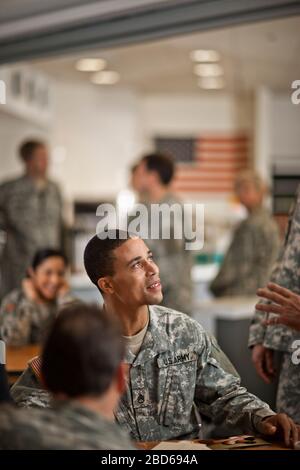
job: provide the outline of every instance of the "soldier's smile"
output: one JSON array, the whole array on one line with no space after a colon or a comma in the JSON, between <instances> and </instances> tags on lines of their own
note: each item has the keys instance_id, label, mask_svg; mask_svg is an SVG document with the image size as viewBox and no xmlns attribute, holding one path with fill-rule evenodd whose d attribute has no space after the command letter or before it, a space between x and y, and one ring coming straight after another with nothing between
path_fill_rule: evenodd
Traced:
<instances>
[{"instance_id":1,"label":"soldier's smile","mask_svg":"<svg viewBox=\"0 0 300 470\"><path fill-rule=\"evenodd\" d=\"M154 282L148 286L147 285L147 290L154 291L162 290L161 289L161 285L160 280L158 280Z\"/></svg>"}]
</instances>

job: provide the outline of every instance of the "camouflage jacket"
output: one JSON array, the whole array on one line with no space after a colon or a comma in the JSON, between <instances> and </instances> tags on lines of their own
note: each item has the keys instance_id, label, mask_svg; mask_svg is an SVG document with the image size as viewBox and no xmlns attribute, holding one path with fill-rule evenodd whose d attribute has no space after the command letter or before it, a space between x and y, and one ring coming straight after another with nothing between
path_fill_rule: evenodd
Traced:
<instances>
[{"instance_id":1,"label":"camouflage jacket","mask_svg":"<svg viewBox=\"0 0 300 470\"><path fill-rule=\"evenodd\" d=\"M270 278L269 280L289 289L300 295L300 185L297 191L296 198L290 212L288 225L283 246ZM265 314L256 310L250 327L249 346L257 344L262 344L266 347L271 349L288 352L292 352L292 347L293 341L300 338L300 333L284 325L263 326L262 322L265 317ZM264 287L263 283L260 287Z\"/></svg>"},{"instance_id":2,"label":"camouflage jacket","mask_svg":"<svg viewBox=\"0 0 300 470\"><path fill-rule=\"evenodd\" d=\"M181 438L191 438L198 435L199 425L195 408L202 414L211 418L216 423L224 423L229 426L238 427L246 432L258 430L262 418L273 414L269 406L240 386L240 379L223 369L217 358L222 357L218 351L216 357L213 344L209 336L197 322L186 315L161 306L149 306L150 322L141 349L136 357L128 351L124 361L130 365L127 390L120 400L119 407L115 414L117 422L130 433L134 441L163 440ZM12 396L17 403L25 405L49 406L49 400L32 369L27 370L12 389Z\"/></svg>"},{"instance_id":3,"label":"camouflage jacket","mask_svg":"<svg viewBox=\"0 0 300 470\"><path fill-rule=\"evenodd\" d=\"M134 449L133 445L123 431L113 422L109 421L100 415L75 401L53 402L52 409L39 409L21 410L9 405L0 405L0 450L6 450L120 450Z\"/></svg>"},{"instance_id":4,"label":"camouflage jacket","mask_svg":"<svg viewBox=\"0 0 300 470\"><path fill-rule=\"evenodd\" d=\"M21 289L19 290L15 289L3 299L0 309L0 339L4 340L7 345L16 346L22 346L28 344L40 343L51 322L56 315L60 306L75 299L68 294L54 302L47 304L38 304L28 299Z\"/></svg>"},{"instance_id":5,"label":"camouflage jacket","mask_svg":"<svg viewBox=\"0 0 300 470\"><path fill-rule=\"evenodd\" d=\"M60 247L62 240L62 202L59 190L55 183L48 181L44 189L40 191L28 176L25 175L17 179L3 183L0 187L0 229L6 232L6 241L1 258L1 273L0 298L19 286L36 250L45 247Z\"/></svg>"},{"instance_id":6,"label":"camouflage jacket","mask_svg":"<svg viewBox=\"0 0 300 470\"><path fill-rule=\"evenodd\" d=\"M276 223L265 209L260 208L248 216L235 230L231 244L225 256L223 263L217 276L210 286L213 293L217 296L242 295L255 295L257 289L266 283L278 255L279 247L279 232Z\"/></svg>"},{"instance_id":7,"label":"camouflage jacket","mask_svg":"<svg viewBox=\"0 0 300 470\"><path fill-rule=\"evenodd\" d=\"M41 371L41 357L37 356L29 361L28 366L20 377L11 388L10 393L15 403L20 407L30 408L31 407L37 407L46 408L50 406L51 402L51 397L48 391L42 388ZM209 335L211 343L211 350L212 356L222 367L226 372L240 378L236 370L228 358L220 348L215 338L211 335Z\"/></svg>"}]
</instances>

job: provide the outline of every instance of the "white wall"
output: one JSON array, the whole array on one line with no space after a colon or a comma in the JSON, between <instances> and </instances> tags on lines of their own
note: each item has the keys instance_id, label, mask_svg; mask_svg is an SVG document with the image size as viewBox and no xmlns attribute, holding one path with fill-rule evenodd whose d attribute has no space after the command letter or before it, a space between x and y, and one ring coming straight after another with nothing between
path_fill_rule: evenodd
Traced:
<instances>
[{"instance_id":1,"label":"white wall","mask_svg":"<svg viewBox=\"0 0 300 470\"><path fill-rule=\"evenodd\" d=\"M291 167L300 175L300 105L293 104L291 100L291 93L276 92L266 87L261 87L256 94L255 117L255 166L262 174L270 178L272 173L272 167L275 163L286 168Z\"/></svg>"},{"instance_id":2,"label":"white wall","mask_svg":"<svg viewBox=\"0 0 300 470\"><path fill-rule=\"evenodd\" d=\"M278 162L290 161L291 162L298 162L300 170L300 104L293 104L291 100L291 93L273 93L272 107L271 120L272 118L271 137L271 146L270 150L273 157L273 161Z\"/></svg>"},{"instance_id":3,"label":"white wall","mask_svg":"<svg viewBox=\"0 0 300 470\"><path fill-rule=\"evenodd\" d=\"M231 131L250 129L252 124L251 106L246 102L229 95L224 94L201 97L197 94L191 95L154 95L142 96L127 90L104 89L95 86L61 82L52 82L52 105L54 118L48 129L43 129L0 112L1 164L1 180L21 167L15 155L17 145L23 138L31 136L44 136L49 140L52 150L51 175L60 182L67 199L81 198L90 199L109 199L115 197L116 193L127 187L128 177L128 169L141 153L151 149L153 137L160 134L177 135L198 135L202 132Z\"/></svg>"},{"instance_id":4,"label":"white wall","mask_svg":"<svg viewBox=\"0 0 300 470\"><path fill-rule=\"evenodd\" d=\"M178 135L199 135L200 132L227 132L241 130L251 130L252 126L252 113L250 103L237 97L227 94L215 94L204 96L195 93L187 95L148 95L143 100L143 107L144 129L146 136L152 136L161 134Z\"/></svg>"},{"instance_id":5,"label":"white wall","mask_svg":"<svg viewBox=\"0 0 300 470\"><path fill-rule=\"evenodd\" d=\"M54 151L59 147L59 157L65 161L57 162L53 168L55 176L64 184L64 190L70 197L85 198L114 197L117 192L126 186L128 177L128 167L141 151L142 144L139 128L140 118L139 101L137 96L130 92L102 91L95 87L89 86L77 86L64 83L57 85L53 104L54 108L55 118L50 132L50 136Z\"/></svg>"}]
</instances>

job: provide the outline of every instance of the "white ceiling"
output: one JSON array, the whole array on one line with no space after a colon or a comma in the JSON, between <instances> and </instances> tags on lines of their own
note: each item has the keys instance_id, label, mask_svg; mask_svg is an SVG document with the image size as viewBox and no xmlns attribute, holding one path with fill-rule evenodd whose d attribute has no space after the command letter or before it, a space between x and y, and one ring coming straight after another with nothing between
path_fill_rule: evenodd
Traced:
<instances>
[{"instance_id":1,"label":"white ceiling","mask_svg":"<svg viewBox=\"0 0 300 470\"><path fill-rule=\"evenodd\" d=\"M108 61L108 68L118 71L122 79L115 87L128 87L141 92L148 93L170 92L185 93L200 91L189 55L190 50L201 48L215 49L221 53L221 61L225 71L226 90L230 92L250 92L260 84L264 84L274 89L283 90L290 89L292 80L300 79L300 16L200 33L144 44L110 50L94 50L84 54L32 62L33 65L48 74L61 80L67 80L89 83L89 74L76 71L74 65L78 57L102 57Z\"/></svg>"}]
</instances>

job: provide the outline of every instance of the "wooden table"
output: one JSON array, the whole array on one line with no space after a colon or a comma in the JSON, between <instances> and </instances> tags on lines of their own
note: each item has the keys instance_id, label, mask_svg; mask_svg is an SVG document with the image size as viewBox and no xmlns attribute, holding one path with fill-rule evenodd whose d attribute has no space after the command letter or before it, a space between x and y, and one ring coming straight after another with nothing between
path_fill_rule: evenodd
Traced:
<instances>
[{"instance_id":1,"label":"wooden table","mask_svg":"<svg viewBox=\"0 0 300 470\"><path fill-rule=\"evenodd\" d=\"M266 450L273 450L271 451L278 450L293 450L289 448L288 448L282 443L278 442L274 442L269 445L253 447L247 447L243 448L231 449L230 450L238 451L247 450L251 451ZM159 441L150 441L148 442L140 442L136 443L137 447L144 450L150 450L154 447L159 444ZM197 442L202 443L207 445L212 444L212 442L216 443L217 441L218 440L211 441L213 440L196 440L193 442ZM224 439L224 438L219 440L221 443Z\"/></svg>"},{"instance_id":2,"label":"wooden table","mask_svg":"<svg viewBox=\"0 0 300 470\"><path fill-rule=\"evenodd\" d=\"M20 374L26 369L28 361L34 357L40 354L40 345L26 345L28 346L18 347L6 346L6 370L8 374L9 382L10 384L14 383Z\"/></svg>"}]
</instances>

